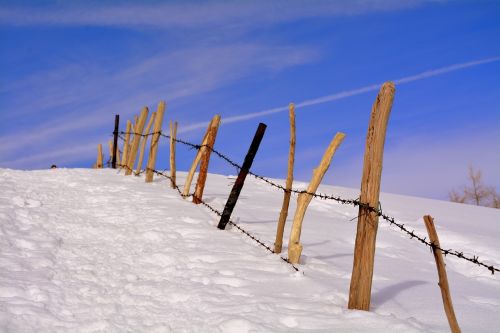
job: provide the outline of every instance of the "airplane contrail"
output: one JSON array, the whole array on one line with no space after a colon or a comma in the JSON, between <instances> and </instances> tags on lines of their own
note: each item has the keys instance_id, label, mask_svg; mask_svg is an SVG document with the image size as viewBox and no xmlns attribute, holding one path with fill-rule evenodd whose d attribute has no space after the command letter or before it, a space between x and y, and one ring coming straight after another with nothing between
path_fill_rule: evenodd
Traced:
<instances>
[{"instance_id":1,"label":"airplane contrail","mask_svg":"<svg viewBox=\"0 0 500 333\"><path fill-rule=\"evenodd\" d=\"M489 58L452 65L432 70L427 71L414 75L392 80L397 85L404 84L456 71L467 68L478 66L484 64L500 61L500 57L493 57ZM295 104L295 108L297 109L309 106L321 104L362 94L368 92L378 90L383 83L379 83L355 89L332 94L313 99L303 101ZM288 111L288 105L286 106L278 107L240 115L223 118L221 125L244 121L262 116L266 116L277 113ZM180 133L187 132L206 127L208 122L190 124L178 132Z\"/></svg>"}]
</instances>

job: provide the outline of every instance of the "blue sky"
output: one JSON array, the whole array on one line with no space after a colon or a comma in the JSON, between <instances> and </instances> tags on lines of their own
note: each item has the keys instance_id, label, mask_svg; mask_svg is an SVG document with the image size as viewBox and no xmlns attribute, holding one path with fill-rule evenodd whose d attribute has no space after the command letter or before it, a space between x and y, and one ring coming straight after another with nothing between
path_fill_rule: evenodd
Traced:
<instances>
[{"instance_id":1,"label":"blue sky","mask_svg":"<svg viewBox=\"0 0 500 333\"><path fill-rule=\"evenodd\" d=\"M241 163L259 121L267 123L268 129L254 164L254 171L271 177L286 178L289 131L286 107L291 101L297 104L297 147L295 179L308 181L324 150L338 130L347 135L323 181L333 185L359 187L366 131L371 107L377 93L377 85L388 80L396 80L396 94L386 139L382 191L445 199L449 190L464 184L469 163L481 169L487 183L500 187L500 1L393 1L366 0L361 1L214 1L210 2L112 1L0 1L0 159L0 167L27 169L46 168L52 164L68 167L88 167L95 161L97 143L107 144L113 128L114 114L121 114L122 125L146 104L153 111L160 100L167 101L164 129L172 119L179 121L179 137L196 142L200 140L207 122L217 112L223 119L215 147ZM178 167L185 170L190 164L193 152L178 148ZM214 157L209 168L213 172L236 173ZM159 168L167 168L168 148L165 144L160 151Z\"/></svg>"}]
</instances>

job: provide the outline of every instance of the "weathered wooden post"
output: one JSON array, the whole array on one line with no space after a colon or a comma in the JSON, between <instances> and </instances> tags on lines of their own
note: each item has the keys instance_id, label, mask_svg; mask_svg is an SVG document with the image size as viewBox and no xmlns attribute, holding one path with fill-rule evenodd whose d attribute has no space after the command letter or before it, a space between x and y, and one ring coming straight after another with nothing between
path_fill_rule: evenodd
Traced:
<instances>
[{"instance_id":1,"label":"weathered wooden post","mask_svg":"<svg viewBox=\"0 0 500 333\"><path fill-rule=\"evenodd\" d=\"M141 140L144 128L149 112L148 108L144 107L142 110L138 120L135 127L135 131L130 150L130 155L129 153L127 164L127 168L124 175L131 175L133 171L134 165L139 147L140 140Z\"/></svg>"},{"instance_id":2,"label":"weathered wooden post","mask_svg":"<svg viewBox=\"0 0 500 333\"><path fill-rule=\"evenodd\" d=\"M438 284L440 288L444 307L445 311L449 324L452 333L460 333L461 331L456 318L452 302L445 266L444 260L442 255L442 251L435 247L441 248L438 236L434 225L434 221L432 217L428 215L423 217L424 221L432 246L432 250L435 260L438 272L439 281Z\"/></svg>"},{"instance_id":3,"label":"weathered wooden post","mask_svg":"<svg viewBox=\"0 0 500 333\"><path fill-rule=\"evenodd\" d=\"M159 143L160 134L162 126L165 109L165 101L160 101L157 111L156 116L153 134L151 142L151 147L147 165L145 181L149 183L153 181L153 178L156 160L158 147Z\"/></svg>"},{"instance_id":4,"label":"weathered wooden post","mask_svg":"<svg viewBox=\"0 0 500 333\"><path fill-rule=\"evenodd\" d=\"M115 169L116 169L117 158L118 144L118 140L119 122L119 114L115 115L115 125L113 135L114 135L112 155L112 168Z\"/></svg>"},{"instance_id":5,"label":"weathered wooden post","mask_svg":"<svg viewBox=\"0 0 500 333\"><path fill-rule=\"evenodd\" d=\"M154 121L157 112L153 112L147 125L145 132L144 132L146 136L142 138L140 151L138 163L135 174L137 175L141 172L143 162L145 149L147 142L148 138L150 134L151 127Z\"/></svg>"},{"instance_id":6,"label":"weathered wooden post","mask_svg":"<svg viewBox=\"0 0 500 333\"><path fill-rule=\"evenodd\" d=\"M372 107L366 142L360 200L362 204L359 208L356 238L354 252L353 269L351 277L348 308L368 311L370 307L376 237L378 226L378 215L372 208L378 208L382 168L383 154L386 131L395 93L395 85L391 82L386 82L382 86Z\"/></svg>"},{"instance_id":7,"label":"weathered wooden post","mask_svg":"<svg viewBox=\"0 0 500 333\"><path fill-rule=\"evenodd\" d=\"M216 138L218 129L220 122L220 116L217 115L212 122L208 133L207 142L206 146L202 147L202 156L200 164L200 169L195 189L195 193L193 197L193 203L197 204L201 203L203 195L205 184L207 177L209 161L212 150L215 143Z\"/></svg>"},{"instance_id":8,"label":"weathered wooden post","mask_svg":"<svg viewBox=\"0 0 500 333\"><path fill-rule=\"evenodd\" d=\"M130 120L127 120L126 130L125 135L125 140L123 150L122 158L121 163L121 167L126 167L129 149L129 140L130 136L131 128L132 125Z\"/></svg>"},{"instance_id":9,"label":"weathered wooden post","mask_svg":"<svg viewBox=\"0 0 500 333\"><path fill-rule=\"evenodd\" d=\"M103 155L102 144L98 144L98 151L97 155L96 168L103 168Z\"/></svg>"},{"instance_id":10,"label":"weathered wooden post","mask_svg":"<svg viewBox=\"0 0 500 333\"><path fill-rule=\"evenodd\" d=\"M338 132L334 137L327 148L318 167L314 169L312 178L308 186L307 190L308 193L303 193L299 194L297 201L297 206L294 217L292 228L290 235L288 249L288 258L290 263L299 263L300 258L303 246L300 243L300 238L303 220L308 206L312 198L311 193L315 193L330 165L332 159L336 151L344 139L346 134Z\"/></svg>"},{"instance_id":11,"label":"weathered wooden post","mask_svg":"<svg viewBox=\"0 0 500 333\"><path fill-rule=\"evenodd\" d=\"M218 225L218 229L224 230L229 220L243 186L246 177L252 164L257 151L259 147L265 132L267 126L260 122L248 151L241 169L226 203L225 207Z\"/></svg>"},{"instance_id":12,"label":"weathered wooden post","mask_svg":"<svg viewBox=\"0 0 500 333\"><path fill-rule=\"evenodd\" d=\"M275 242L274 253L281 253L282 249L282 246L284 229L288 213L290 199L293 180L294 157L295 153L296 134L295 131L295 107L293 103L290 103L289 108L290 134L290 143L288 163L288 169L286 183L285 187L286 189L281 210L279 217Z\"/></svg>"},{"instance_id":13,"label":"weathered wooden post","mask_svg":"<svg viewBox=\"0 0 500 333\"><path fill-rule=\"evenodd\" d=\"M176 136L177 132L178 124L177 122L172 123L172 121L171 120L169 125L170 131L170 175L171 187L174 188L177 186L176 183L176 171L175 156Z\"/></svg>"}]
</instances>

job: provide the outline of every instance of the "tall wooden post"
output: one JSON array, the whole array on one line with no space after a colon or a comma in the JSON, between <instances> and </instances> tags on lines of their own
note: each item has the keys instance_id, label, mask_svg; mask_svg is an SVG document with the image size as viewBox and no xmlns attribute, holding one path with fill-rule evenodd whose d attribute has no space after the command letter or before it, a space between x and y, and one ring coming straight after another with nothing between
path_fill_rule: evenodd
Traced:
<instances>
[{"instance_id":1,"label":"tall wooden post","mask_svg":"<svg viewBox=\"0 0 500 333\"><path fill-rule=\"evenodd\" d=\"M103 168L103 155L102 144L98 144L98 151L97 155L96 168Z\"/></svg>"},{"instance_id":2,"label":"tall wooden post","mask_svg":"<svg viewBox=\"0 0 500 333\"><path fill-rule=\"evenodd\" d=\"M125 173L125 175L131 175L133 171L134 164L136 159L140 141L141 140L144 128L148 115L149 111L147 107L144 107L141 112L140 116L136 124L134 136L131 144L130 153L128 157L127 166Z\"/></svg>"},{"instance_id":3,"label":"tall wooden post","mask_svg":"<svg viewBox=\"0 0 500 333\"><path fill-rule=\"evenodd\" d=\"M220 122L220 116L216 115L211 123L207 139L207 143L206 146L202 147L202 156L200 164L200 169L195 189L195 193L193 197L193 203L197 204L201 203L201 198L202 200L206 180L207 178L208 168L210 156L216 139L218 129Z\"/></svg>"},{"instance_id":4,"label":"tall wooden post","mask_svg":"<svg viewBox=\"0 0 500 333\"><path fill-rule=\"evenodd\" d=\"M286 183L286 192L284 193L284 197L278 223L274 250L275 253L281 253L282 249L282 246L284 229L288 213L290 199L293 180L294 159L295 151L296 136L295 129L295 107L293 103L290 103L289 108L290 136L290 143L288 163L288 169Z\"/></svg>"},{"instance_id":5,"label":"tall wooden post","mask_svg":"<svg viewBox=\"0 0 500 333\"><path fill-rule=\"evenodd\" d=\"M230 217L235 206L247 175L252 164L257 151L259 147L265 132L267 126L261 122L258 127L248 151L241 169L226 203L225 207L218 225L218 228L224 230L226 226L229 221Z\"/></svg>"},{"instance_id":6,"label":"tall wooden post","mask_svg":"<svg viewBox=\"0 0 500 333\"><path fill-rule=\"evenodd\" d=\"M361 203L378 209L382 168L383 154L386 131L395 93L395 88L393 82L386 82L382 86L373 105L367 134L360 199ZM376 237L378 226L378 215L364 205L359 208L356 238L354 252L353 269L351 277L348 308L368 311L370 307Z\"/></svg>"},{"instance_id":7,"label":"tall wooden post","mask_svg":"<svg viewBox=\"0 0 500 333\"><path fill-rule=\"evenodd\" d=\"M297 202L297 206L294 217L292 228L290 235L288 249L288 258L290 263L299 263L300 258L303 246L300 243L300 238L303 220L308 206L313 197L309 194L305 193L301 193L298 197ZM314 169L312 178L308 186L307 191L309 193L315 193L330 165L332 159L336 151L344 139L346 134L338 132L334 137L327 148L318 167Z\"/></svg>"},{"instance_id":8,"label":"tall wooden post","mask_svg":"<svg viewBox=\"0 0 500 333\"><path fill-rule=\"evenodd\" d=\"M127 163L128 154L129 150L129 143L130 135L132 124L130 120L127 120L126 130L125 135L125 140L124 144L122 157L121 164L122 167L125 167Z\"/></svg>"},{"instance_id":9,"label":"tall wooden post","mask_svg":"<svg viewBox=\"0 0 500 333\"><path fill-rule=\"evenodd\" d=\"M172 120L169 125L170 129L170 175L171 187L174 188L177 186L176 183L176 171L175 154L176 138L178 123L176 122L172 123Z\"/></svg>"},{"instance_id":10,"label":"tall wooden post","mask_svg":"<svg viewBox=\"0 0 500 333\"><path fill-rule=\"evenodd\" d=\"M438 284L440 288L444 307L445 311L449 324L452 333L460 333L461 331L456 318L452 302L451 295L449 287L445 265L441 250L436 249L436 247L441 247L437 233L434 225L434 221L432 217L427 215L423 218L430 240L431 244L433 244L432 250L435 260L438 272L439 281Z\"/></svg>"},{"instance_id":11,"label":"tall wooden post","mask_svg":"<svg viewBox=\"0 0 500 333\"><path fill-rule=\"evenodd\" d=\"M113 147L112 154L112 168L115 169L116 169L117 158L118 142L119 121L119 120L119 114L115 115L115 123L113 135L114 135Z\"/></svg>"},{"instance_id":12,"label":"tall wooden post","mask_svg":"<svg viewBox=\"0 0 500 333\"><path fill-rule=\"evenodd\" d=\"M157 112L153 112L147 125L145 132L144 132L146 136L143 137L141 143L139 158L138 163L135 174L137 175L141 172L143 162L145 149L147 142L148 138L150 134L151 127L154 121Z\"/></svg>"},{"instance_id":13,"label":"tall wooden post","mask_svg":"<svg viewBox=\"0 0 500 333\"><path fill-rule=\"evenodd\" d=\"M152 139L150 152L147 165L145 181L149 183L153 181L153 178L157 154L160 136L163 120L165 109L165 101L160 101L157 111L156 116Z\"/></svg>"}]
</instances>

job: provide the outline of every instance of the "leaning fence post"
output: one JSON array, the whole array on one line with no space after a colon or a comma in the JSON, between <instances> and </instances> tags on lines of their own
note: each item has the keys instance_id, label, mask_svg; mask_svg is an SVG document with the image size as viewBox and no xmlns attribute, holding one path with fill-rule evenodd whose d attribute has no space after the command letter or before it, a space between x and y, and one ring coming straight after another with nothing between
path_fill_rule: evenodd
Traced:
<instances>
[{"instance_id":1,"label":"leaning fence post","mask_svg":"<svg viewBox=\"0 0 500 333\"><path fill-rule=\"evenodd\" d=\"M344 139L345 138L345 134L339 131L334 137L327 148L318 167L314 169L312 178L307 188L307 193L303 193L299 194L297 201L297 206L294 217L288 245L288 252L289 262L294 264L299 262L302 250L302 246L300 243L300 238L303 220L308 206L312 199L312 195L308 193L315 193L317 190L324 176L330 165L332 159L336 151Z\"/></svg>"},{"instance_id":2,"label":"leaning fence post","mask_svg":"<svg viewBox=\"0 0 500 333\"><path fill-rule=\"evenodd\" d=\"M143 132L149 111L147 107L144 107L141 112L140 116L136 124L134 136L132 141L131 146L130 152L127 163L127 168L124 175L131 175L133 171L134 164L136 159L140 141L142 137Z\"/></svg>"},{"instance_id":3,"label":"leaning fence post","mask_svg":"<svg viewBox=\"0 0 500 333\"><path fill-rule=\"evenodd\" d=\"M125 140L123 150L122 158L121 163L121 167L125 167L126 166L129 150L129 140L130 136L131 128L132 125L130 120L127 120L126 130L125 135Z\"/></svg>"},{"instance_id":4,"label":"leaning fence post","mask_svg":"<svg viewBox=\"0 0 500 333\"><path fill-rule=\"evenodd\" d=\"M200 164L200 170L198 176L197 182L195 188L195 193L193 197L193 203L197 204L201 203L203 195L205 184L207 178L208 168L210 157L216 138L218 129L220 122L220 116L217 116L216 120L212 121L208 134L206 146L202 147L202 156Z\"/></svg>"},{"instance_id":5,"label":"leaning fence post","mask_svg":"<svg viewBox=\"0 0 500 333\"><path fill-rule=\"evenodd\" d=\"M179 123L175 122L173 124L171 120L169 125L170 131L170 175L171 187L174 188L177 186L176 183L176 174L175 155L176 137L178 124Z\"/></svg>"},{"instance_id":6,"label":"leaning fence post","mask_svg":"<svg viewBox=\"0 0 500 333\"><path fill-rule=\"evenodd\" d=\"M160 101L157 111L156 116L153 134L151 142L151 147L147 165L145 181L148 183L153 181L154 170L155 166L157 153L161 131L162 125L165 109L165 101Z\"/></svg>"},{"instance_id":7,"label":"leaning fence post","mask_svg":"<svg viewBox=\"0 0 500 333\"><path fill-rule=\"evenodd\" d=\"M294 165L295 145L296 141L295 126L295 107L293 103L290 103L289 108L290 136L290 143L288 163L288 169L286 183L286 192L285 190L281 211L279 217L275 242L274 253L281 253L282 249L283 235L288 212L292 186L293 182L293 171Z\"/></svg>"},{"instance_id":8,"label":"leaning fence post","mask_svg":"<svg viewBox=\"0 0 500 333\"><path fill-rule=\"evenodd\" d=\"M119 120L119 114L115 115L115 125L113 134L114 136L113 144L112 157L112 168L115 169L116 169L117 158L118 142L119 121Z\"/></svg>"},{"instance_id":9,"label":"leaning fence post","mask_svg":"<svg viewBox=\"0 0 500 333\"><path fill-rule=\"evenodd\" d=\"M438 284L440 288L444 307L445 311L449 324L452 333L460 333L461 331L459 326L455 315L450 292L445 265L441 250L437 249L441 247L437 233L434 224L433 218L428 215L423 217L424 221L432 246L432 250L435 260L438 272L439 280Z\"/></svg>"},{"instance_id":10,"label":"leaning fence post","mask_svg":"<svg viewBox=\"0 0 500 333\"><path fill-rule=\"evenodd\" d=\"M103 168L103 155L102 144L98 144L98 151L97 155L96 168Z\"/></svg>"},{"instance_id":11,"label":"leaning fence post","mask_svg":"<svg viewBox=\"0 0 500 333\"><path fill-rule=\"evenodd\" d=\"M142 139L139 157L138 164L136 170L136 175L139 175L140 171L141 171L143 162L145 149L147 142L148 138L150 134L151 127L154 121L157 112L153 112L147 125L145 132L144 132L146 136L145 135Z\"/></svg>"},{"instance_id":12,"label":"leaning fence post","mask_svg":"<svg viewBox=\"0 0 500 333\"><path fill-rule=\"evenodd\" d=\"M360 199L361 204L359 208L356 238L354 252L353 268L351 277L348 309L369 310L370 306L376 237L378 226L378 215L373 209L378 208L382 168L383 153L386 131L394 97L395 89L393 82L386 82L382 86L372 108L366 141Z\"/></svg>"},{"instance_id":13,"label":"leaning fence post","mask_svg":"<svg viewBox=\"0 0 500 333\"><path fill-rule=\"evenodd\" d=\"M252 164L257 151L264 135L267 126L260 122L248 151L241 169L226 203L225 207L218 225L218 228L224 230L229 220L243 186L246 177Z\"/></svg>"}]
</instances>

